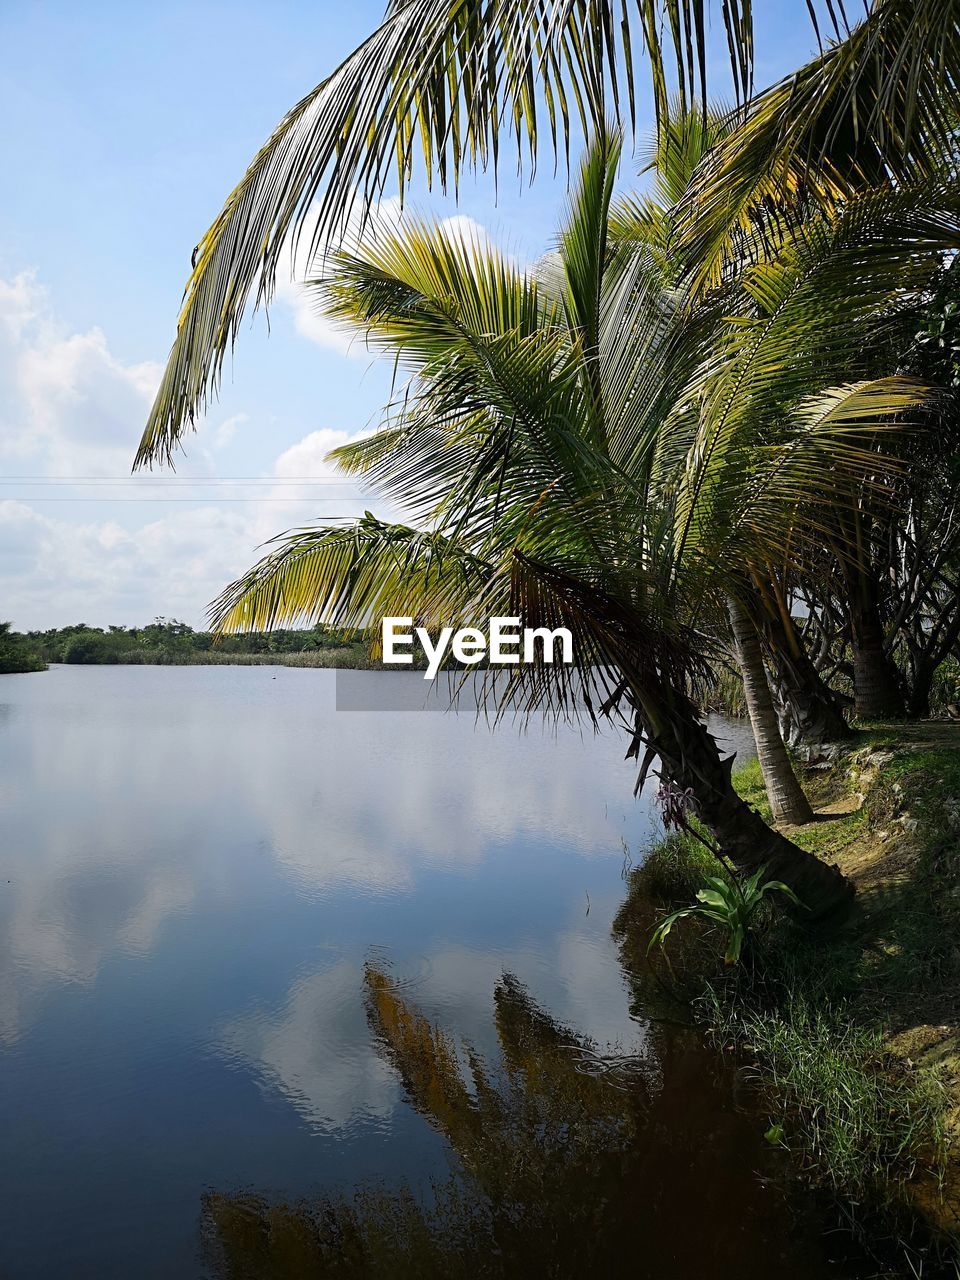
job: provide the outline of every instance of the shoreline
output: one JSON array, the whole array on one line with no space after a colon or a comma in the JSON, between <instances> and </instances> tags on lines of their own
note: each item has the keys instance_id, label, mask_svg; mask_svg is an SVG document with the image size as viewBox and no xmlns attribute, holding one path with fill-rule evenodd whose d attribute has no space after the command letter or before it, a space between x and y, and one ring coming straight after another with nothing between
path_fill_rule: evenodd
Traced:
<instances>
[{"instance_id":1,"label":"shoreline","mask_svg":"<svg viewBox=\"0 0 960 1280\"><path fill-rule=\"evenodd\" d=\"M832 1201L849 1229L878 1248L885 1264L895 1253L906 1274L955 1273L960 1254L960 886L960 726L939 722L874 726L849 744L827 750L802 770L817 817L813 823L788 829L791 839L839 866L858 888L854 915L840 931L828 937L811 936L778 911L767 919L741 966L724 967L716 933L688 920L674 928L664 953L646 950L650 933L666 910L690 905L707 874L717 875L718 864L693 837L678 832L655 844L628 877L629 892L614 925L637 970L642 966L693 1018L719 1053L732 1055L771 1116L767 1139L787 1149L805 1180ZM733 775L739 792L769 821L760 768L754 761Z\"/></svg>"}]
</instances>

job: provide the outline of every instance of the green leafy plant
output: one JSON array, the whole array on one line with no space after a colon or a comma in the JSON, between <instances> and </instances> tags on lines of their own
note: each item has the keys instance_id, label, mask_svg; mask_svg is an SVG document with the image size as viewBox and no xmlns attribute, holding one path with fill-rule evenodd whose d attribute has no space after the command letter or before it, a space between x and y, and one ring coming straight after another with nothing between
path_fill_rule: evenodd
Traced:
<instances>
[{"instance_id":1,"label":"green leafy plant","mask_svg":"<svg viewBox=\"0 0 960 1280\"><path fill-rule=\"evenodd\" d=\"M728 938L724 961L728 966L738 963L761 905L768 894L775 891L782 892L794 905L803 906L795 893L783 881L773 880L761 881L766 868L762 866L741 885L738 881L719 876L706 876L706 887L697 892L697 903L671 912L659 924L652 934L647 951L658 944L663 946L674 925L683 918L698 916L711 921L727 931Z\"/></svg>"}]
</instances>

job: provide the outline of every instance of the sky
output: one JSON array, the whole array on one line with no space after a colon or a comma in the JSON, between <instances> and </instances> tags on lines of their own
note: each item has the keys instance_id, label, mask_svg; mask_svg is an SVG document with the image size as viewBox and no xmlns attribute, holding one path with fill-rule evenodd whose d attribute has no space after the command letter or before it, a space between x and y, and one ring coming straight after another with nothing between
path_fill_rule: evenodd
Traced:
<instances>
[{"instance_id":1,"label":"sky","mask_svg":"<svg viewBox=\"0 0 960 1280\"><path fill-rule=\"evenodd\" d=\"M192 249L279 118L372 30L382 16L382 3L278 0L215 2L3 0L0 10L0 170L6 177L0 208L0 618L23 630L75 624L136 626L163 615L201 627L210 601L258 557L258 546L285 529L370 509L389 516L386 504L340 481L324 458L329 448L373 430L390 392L391 370L319 316L307 292L285 271L269 316L248 316L217 401L191 437L177 469L130 476L132 461L173 335ZM440 218L459 217L474 234L488 235L523 263L548 250L565 202L565 179L543 163L532 186L521 185L505 167L496 194L488 177L465 180L458 205L414 187L412 207ZM765 0L757 16L757 84L780 78L816 50L804 0ZM713 80L721 94L726 80L719 3L715 3ZM653 125L649 97L640 96L638 134ZM628 147L620 181L632 184L636 168Z\"/></svg>"}]
</instances>

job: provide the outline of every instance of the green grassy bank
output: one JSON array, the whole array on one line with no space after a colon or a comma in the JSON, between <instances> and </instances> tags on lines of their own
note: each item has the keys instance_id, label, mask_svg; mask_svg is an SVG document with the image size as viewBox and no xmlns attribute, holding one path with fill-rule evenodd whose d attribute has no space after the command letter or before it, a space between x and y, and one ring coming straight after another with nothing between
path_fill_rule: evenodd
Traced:
<instances>
[{"instance_id":1,"label":"green grassy bank","mask_svg":"<svg viewBox=\"0 0 960 1280\"><path fill-rule=\"evenodd\" d=\"M652 930L667 908L686 905L718 867L712 855L689 834L674 834L654 848L629 878L629 894L615 924L632 971L668 1002L682 1001L722 1052L735 1054L756 1090L768 1140L788 1147L803 1175L832 1198L852 1228L878 1246L878 1267L896 1265L888 1274L960 1276L960 726L928 723L874 728L843 752L804 766L805 782L818 816L816 822L789 831L792 839L840 867L857 885L856 910L842 932L815 938L773 905L765 909L741 964L724 967L722 938L702 921L683 920L671 932L663 952L646 950ZM735 776L740 792L768 817L760 770L754 762Z\"/></svg>"}]
</instances>

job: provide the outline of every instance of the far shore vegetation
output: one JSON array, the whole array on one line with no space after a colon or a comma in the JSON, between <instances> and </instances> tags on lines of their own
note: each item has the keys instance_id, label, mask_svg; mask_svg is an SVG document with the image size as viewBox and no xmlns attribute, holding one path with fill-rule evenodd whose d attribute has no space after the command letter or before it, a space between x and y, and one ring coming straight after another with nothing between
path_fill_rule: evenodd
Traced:
<instances>
[{"instance_id":1,"label":"far shore vegetation","mask_svg":"<svg viewBox=\"0 0 960 1280\"><path fill-rule=\"evenodd\" d=\"M110 626L102 628L81 624L16 634L7 627L0 634L0 671L38 671L50 664L89 665L277 665L311 667L364 668L380 666L369 657L369 646L364 636L325 626L217 637L208 631L199 631L175 619L158 618L143 627Z\"/></svg>"},{"instance_id":2,"label":"far shore vegetation","mask_svg":"<svg viewBox=\"0 0 960 1280\"><path fill-rule=\"evenodd\" d=\"M0 674L10 674L43 671L47 663L40 655L36 646L26 637L13 633L10 622L0 622Z\"/></svg>"}]
</instances>

